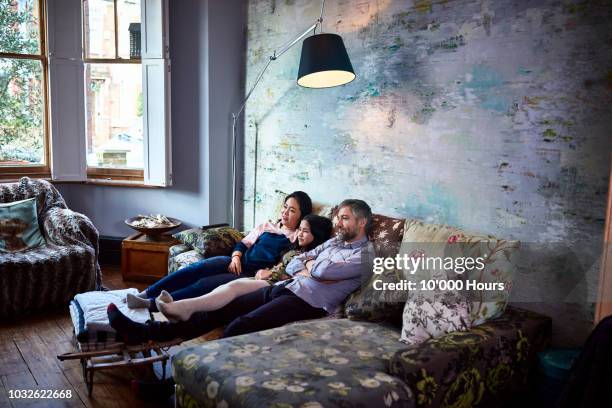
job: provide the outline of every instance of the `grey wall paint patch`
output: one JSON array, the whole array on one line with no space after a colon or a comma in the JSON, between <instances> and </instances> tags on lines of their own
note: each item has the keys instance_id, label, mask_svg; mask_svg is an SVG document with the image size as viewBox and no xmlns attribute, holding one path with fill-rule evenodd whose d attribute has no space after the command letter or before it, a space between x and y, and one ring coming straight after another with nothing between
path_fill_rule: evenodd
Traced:
<instances>
[{"instance_id":1,"label":"grey wall paint patch","mask_svg":"<svg viewBox=\"0 0 612 408\"><path fill-rule=\"evenodd\" d=\"M326 1L324 30L342 35L358 78L344 87L322 90L302 89L295 84L300 50L298 45L272 64L247 106L245 125L245 226L273 217L275 190L307 190L316 200L331 204L353 195L367 200L377 212L454 225L469 230L529 242L560 243L571 249L579 242L582 259L580 268L556 273L575 274L583 284L571 299L579 305L531 305L554 315L556 340L560 345L582 342L592 316L590 304L597 286L597 258L601 249L612 136L612 36L608 25L612 14L612 2L565 3L550 1L519 2L464 0L443 2L367 1ZM319 16L319 2L299 0L289 4L267 1L250 1L248 13L247 87L252 83L268 55ZM542 284L540 273L555 273L549 266L565 264L554 261L565 255L558 249L542 252L540 260L522 261L519 283L534 286ZM254 177L257 173L256 220L252 216ZM259 152L256 171L254 152ZM564 327L570 321L577 329Z\"/></svg>"}]
</instances>

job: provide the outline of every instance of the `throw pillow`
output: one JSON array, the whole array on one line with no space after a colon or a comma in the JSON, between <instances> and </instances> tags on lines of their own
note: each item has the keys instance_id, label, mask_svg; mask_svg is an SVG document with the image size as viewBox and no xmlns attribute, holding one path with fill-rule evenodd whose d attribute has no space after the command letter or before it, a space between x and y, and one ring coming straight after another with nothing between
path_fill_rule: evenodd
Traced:
<instances>
[{"instance_id":1,"label":"throw pillow","mask_svg":"<svg viewBox=\"0 0 612 408\"><path fill-rule=\"evenodd\" d=\"M370 234L369 239L373 242L376 256L383 257L392 257L396 255L403 238L405 220L403 219L393 218L378 214L373 214L372 219L372 230Z\"/></svg>"},{"instance_id":2,"label":"throw pillow","mask_svg":"<svg viewBox=\"0 0 612 408\"><path fill-rule=\"evenodd\" d=\"M449 246L456 245L460 246L465 257L476 258L486 256L485 267L481 272L475 270L466 274L465 279L489 286L503 284L504 290L481 290L478 297L474 296L476 292L472 291L470 312L473 325L478 325L501 315L505 310L511 293L514 270L514 258L518 255L519 241L499 239L493 236L464 233L459 236L454 244L450 244L455 238L450 236Z\"/></svg>"},{"instance_id":3,"label":"throw pillow","mask_svg":"<svg viewBox=\"0 0 612 408\"><path fill-rule=\"evenodd\" d=\"M196 228L178 232L172 236L185 244L190 246L205 258L216 256L229 255L237 242L243 238L242 234L236 230L230 227L220 227L207 229Z\"/></svg>"},{"instance_id":4,"label":"throw pillow","mask_svg":"<svg viewBox=\"0 0 612 408\"><path fill-rule=\"evenodd\" d=\"M403 318L403 323L400 341L412 345L418 344L428 339L440 337L450 332L470 330L471 325L470 320L470 308L466 299L454 292L433 292L429 293L420 293L411 297L404 307Z\"/></svg>"},{"instance_id":5,"label":"throw pillow","mask_svg":"<svg viewBox=\"0 0 612 408\"><path fill-rule=\"evenodd\" d=\"M168 258L168 274L172 273L188 265L201 261L204 257L197 251L192 249L188 251L183 252Z\"/></svg>"},{"instance_id":6,"label":"throw pillow","mask_svg":"<svg viewBox=\"0 0 612 408\"><path fill-rule=\"evenodd\" d=\"M45 241L39 227L36 206L36 197L24 200L0 204L0 251L9 252L14 252L21 251L39 246L45 244Z\"/></svg>"},{"instance_id":7,"label":"throw pillow","mask_svg":"<svg viewBox=\"0 0 612 408\"><path fill-rule=\"evenodd\" d=\"M386 320L396 323L401 315L402 309L407 298L407 291L391 290L375 290L379 285L400 282L401 278L398 271L394 270L384 271L381 275L373 274L362 286L361 290L351 295L345 303L345 312L347 317L352 320L375 322ZM375 280L379 282L375 285Z\"/></svg>"},{"instance_id":8,"label":"throw pillow","mask_svg":"<svg viewBox=\"0 0 612 408\"><path fill-rule=\"evenodd\" d=\"M396 323L401 319L402 310L407 297L407 291L397 290L375 290L375 282L379 281L376 288L383 284L398 283L403 279L398 270L385 270L381 275L373 274L362 281L362 286L360 290L349 297L345 304L345 311L348 318L354 320L377 322L387 320ZM372 229L369 239L373 242L376 257L394 257L398 252L403 237L405 220L388 217L378 214L373 214L372 221Z\"/></svg>"},{"instance_id":9,"label":"throw pillow","mask_svg":"<svg viewBox=\"0 0 612 408\"><path fill-rule=\"evenodd\" d=\"M451 226L430 224L415 220L406 221L404 236L400 253L406 253L412 256L439 257L467 257L475 259L481 257L487 258L484 262L485 266L482 270L475 269L469 270L462 274L434 268L427 269L421 268L411 276L411 280L417 282L431 279L438 280L459 279L480 284L504 284L504 290L472 290L464 294L470 306L470 324L477 325L485 322L502 314L506 307L509 297L512 284L513 265L511 259L520 245L519 241L509 241L496 238L492 236L472 234Z\"/></svg>"}]
</instances>

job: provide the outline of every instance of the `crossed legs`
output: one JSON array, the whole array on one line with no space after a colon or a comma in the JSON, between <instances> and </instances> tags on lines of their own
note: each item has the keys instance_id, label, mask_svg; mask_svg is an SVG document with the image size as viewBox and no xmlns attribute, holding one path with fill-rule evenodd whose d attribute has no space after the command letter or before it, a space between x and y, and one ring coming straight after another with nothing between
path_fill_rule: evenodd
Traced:
<instances>
[{"instance_id":1,"label":"crossed legs","mask_svg":"<svg viewBox=\"0 0 612 408\"><path fill-rule=\"evenodd\" d=\"M198 297L174 301L171 296L169 300L164 291L158 298L157 307L170 321L185 321L189 319L193 313L197 312L214 311L220 309L239 297L270 285L267 281L247 278L240 278L217 287L211 292Z\"/></svg>"},{"instance_id":2,"label":"crossed legs","mask_svg":"<svg viewBox=\"0 0 612 408\"><path fill-rule=\"evenodd\" d=\"M173 322L151 322L144 324L134 322L122 314L114 304L109 305L108 314L111 326L124 337L126 343L135 344L144 342L148 340L167 341L177 338L188 340L204 334L217 327L228 325L224 332L224 337L228 337L281 326L290 322L323 317L327 313L322 309L313 307L282 285L274 285L264 287L239 297L220 309L215 311L194 313L187 321Z\"/></svg>"}]
</instances>

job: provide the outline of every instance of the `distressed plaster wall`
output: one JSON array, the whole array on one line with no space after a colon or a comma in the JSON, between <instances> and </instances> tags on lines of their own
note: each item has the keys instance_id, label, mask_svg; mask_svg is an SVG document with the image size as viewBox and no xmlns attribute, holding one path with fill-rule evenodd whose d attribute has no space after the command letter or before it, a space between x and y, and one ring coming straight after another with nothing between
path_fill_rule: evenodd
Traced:
<instances>
[{"instance_id":1,"label":"distressed plaster wall","mask_svg":"<svg viewBox=\"0 0 612 408\"><path fill-rule=\"evenodd\" d=\"M528 306L554 316L556 344L578 344L590 328L604 221L612 135L612 2L458 0L439 2L383 0L327 0L324 17L324 31L341 33L358 77L353 83L337 88L321 90L302 89L296 85L300 45L272 64L246 107L245 136L244 223L248 227L271 216L276 191L306 190L318 201L333 203L350 196L366 199L376 212L447 224L530 243L547 244L545 250L526 245L532 256L520 264L516 287L524 286L538 292L522 301L538 301L537 293L554 292L558 297ZM249 1L248 13L247 90L271 52L318 18L319 1Z\"/></svg>"}]
</instances>

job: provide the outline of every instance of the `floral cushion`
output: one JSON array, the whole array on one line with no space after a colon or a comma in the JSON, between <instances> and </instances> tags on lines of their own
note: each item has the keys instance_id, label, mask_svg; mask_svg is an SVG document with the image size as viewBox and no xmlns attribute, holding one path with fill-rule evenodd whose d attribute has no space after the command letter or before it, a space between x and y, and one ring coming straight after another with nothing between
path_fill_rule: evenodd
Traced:
<instances>
[{"instance_id":1,"label":"floral cushion","mask_svg":"<svg viewBox=\"0 0 612 408\"><path fill-rule=\"evenodd\" d=\"M471 324L480 324L503 313L507 304L512 286L512 278L513 266L510 260L520 245L519 241L507 241L488 235L471 234L451 226L430 224L415 220L407 220L402 245L400 252L413 256L438 257L467 257L474 258L483 257L485 266L483 270L473 269L460 274L432 268L427 270L419 269L412 277L418 284L420 280L431 279L447 279L469 281L474 281L479 283L504 284L504 290L471 290L469 295Z\"/></svg>"},{"instance_id":2,"label":"floral cushion","mask_svg":"<svg viewBox=\"0 0 612 408\"><path fill-rule=\"evenodd\" d=\"M191 246L183 244L178 244L169 248L169 257L173 257L179 254L189 251L193 249Z\"/></svg>"},{"instance_id":3,"label":"floral cushion","mask_svg":"<svg viewBox=\"0 0 612 408\"><path fill-rule=\"evenodd\" d=\"M323 407L333 406L354 407L414 407L411 390L395 377L388 375L389 357L406 346L397 340L399 335L398 330L379 324L338 319L334 320L307 322L240 336L218 340L182 350L172 358L174 377L177 384L177 398L180 406L203 407Z\"/></svg>"},{"instance_id":4,"label":"floral cushion","mask_svg":"<svg viewBox=\"0 0 612 408\"><path fill-rule=\"evenodd\" d=\"M185 252L180 253L174 256L169 257L168 262L168 273L174 272L181 268L204 259L204 256L195 250L190 250Z\"/></svg>"},{"instance_id":5,"label":"floral cushion","mask_svg":"<svg viewBox=\"0 0 612 408\"><path fill-rule=\"evenodd\" d=\"M403 238L405 220L403 219L393 218L378 214L373 214L372 221L372 230L369 238L373 242L376 256L385 257L392 257L396 255Z\"/></svg>"},{"instance_id":6,"label":"floral cushion","mask_svg":"<svg viewBox=\"0 0 612 408\"><path fill-rule=\"evenodd\" d=\"M451 332L460 331L467 331L470 327L470 312L469 305L466 299L457 293L449 292L428 293L420 293L410 300L406 302L403 313L403 323L401 336L400 340L411 345L418 344L428 339L439 337Z\"/></svg>"},{"instance_id":7,"label":"floral cushion","mask_svg":"<svg viewBox=\"0 0 612 408\"><path fill-rule=\"evenodd\" d=\"M386 291L376 290L374 282L377 280L387 283L399 282L401 277L396 270L386 271L379 275L374 274L362 284L362 288L357 292L351 295L345 303L345 314L349 319L354 320L376 322L387 320L393 322L400 322L401 318L402 310L407 299L407 293L399 291Z\"/></svg>"},{"instance_id":8,"label":"floral cushion","mask_svg":"<svg viewBox=\"0 0 612 408\"><path fill-rule=\"evenodd\" d=\"M386 283L397 282L402 278L396 270L389 270L380 275L375 275L364 277L361 290L350 296L345 305L347 317L353 320L359 320L375 322L385 320L396 321L400 319L403 306L406 300L406 293L395 291L380 291L374 289L374 281L380 280ZM370 239L374 246L376 257L392 257L396 255L401 243L404 232L404 220L374 214Z\"/></svg>"},{"instance_id":9,"label":"floral cushion","mask_svg":"<svg viewBox=\"0 0 612 408\"><path fill-rule=\"evenodd\" d=\"M185 244L190 246L206 258L216 256L229 255L237 242L241 240L243 236L240 232L230 227L219 227L206 229L196 228L182 231L172 236Z\"/></svg>"}]
</instances>

